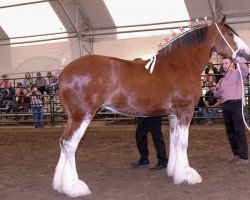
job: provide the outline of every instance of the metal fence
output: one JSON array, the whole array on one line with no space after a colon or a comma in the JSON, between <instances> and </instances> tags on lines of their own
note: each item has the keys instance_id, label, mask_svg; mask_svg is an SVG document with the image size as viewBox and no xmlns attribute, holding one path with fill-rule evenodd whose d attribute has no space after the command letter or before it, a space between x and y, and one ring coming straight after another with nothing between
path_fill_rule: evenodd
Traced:
<instances>
[{"instance_id":1,"label":"metal fence","mask_svg":"<svg viewBox=\"0 0 250 200\"><path fill-rule=\"evenodd\" d=\"M44 126L54 126L59 124L62 125L67 121L67 117L64 111L60 101L55 90L51 90L53 91L49 94L43 94L44 100L44 105L43 103L44 111L43 113L44 117ZM30 108L28 112L21 111L17 111L17 109L9 109L10 105L0 105L0 125L33 125L34 121L33 119L33 115ZM123 124L136 123L138 118L129 117L118 114L103 109L97 110L94 120L98 121L105 121L107 125L118 124ZM249 76L245 84L245 108L244 110L245 118L249 120L250 118L250 101ZM22 86L16 86L20 81L20 79L8 79L13 85L12 89L22 88ZM208 116L197 116L197 110L194 114L193 120L198 119L205 120L212 117ZM221 110L218 112L218 116L214 117L219 123L222 121L223 116ZM208 90L208 86L204 83L202 86L203 95ZM16 100L17 96L13 95L13 100L14 104L11 106L19 106ZM163 122L168 122L167 116L163 116ZM6 88L0 88L0 91L4 89ZM0 96L0 99L4 96ZM1 78L0 81L1 84Z\"/></svg>"}]
</instances>

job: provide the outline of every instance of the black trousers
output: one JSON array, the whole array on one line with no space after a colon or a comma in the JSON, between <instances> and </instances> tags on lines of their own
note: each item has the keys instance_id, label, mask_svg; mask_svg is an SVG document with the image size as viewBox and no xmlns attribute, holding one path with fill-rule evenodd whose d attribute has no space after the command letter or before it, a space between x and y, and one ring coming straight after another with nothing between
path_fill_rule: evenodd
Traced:
<instances>
[{"instance_id":1,"label":"black trousers","mask_svg":"<svg viewBox=\"0 0 250 200\"><path fill-rule=\"evenodd\" d=\"M141 157L140 159L148 160L148 156L149 154L148 147L147 132L151 132L152 137L157 154L158 163L161 164L166 165L168 161L166 154L165 144L161 130L161 121L162 117L147 117L143 118L139 118L138 121L138 125L136 131L136 141L137 147Z\"/></svg>"},{"instance_id":2,"label":"black trousers","mask_svg":"<svg viewBox=\"0 0 250 200\"><path fill-rule=\"evenodd\" d=\"M246 136L245 131L245 127L244 122L242 116L242 105L241 100L237 102L231 104L227 104L226 102L222 104L222 107L224 118L227 134L230 144L233 154L233 155L238 156L242 159L248 159L248 145Z\"/></svg>"}]
</instances>

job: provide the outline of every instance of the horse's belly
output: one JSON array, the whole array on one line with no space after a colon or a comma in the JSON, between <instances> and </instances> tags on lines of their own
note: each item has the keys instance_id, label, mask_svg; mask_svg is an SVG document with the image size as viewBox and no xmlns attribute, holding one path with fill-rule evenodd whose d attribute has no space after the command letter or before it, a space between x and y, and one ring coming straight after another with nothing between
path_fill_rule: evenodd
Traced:
<instances>
[{"instance_id":1,"label":"horse's belly","mask_svg":"<svg viewBox=\"0 0 250 200\"><path fill-rule=\"evenodd\" d=\"M104 108L115 113L124 115L128 116L141 117L158 116L162 116L167 114L167 110L165 109L156 109L158 108L150 109L142 108L128 107L130 106L126 107L122 108L123 107L116 107L110 104L107 104L102 106L102 108Z\"/></svg>"}]
</instances>

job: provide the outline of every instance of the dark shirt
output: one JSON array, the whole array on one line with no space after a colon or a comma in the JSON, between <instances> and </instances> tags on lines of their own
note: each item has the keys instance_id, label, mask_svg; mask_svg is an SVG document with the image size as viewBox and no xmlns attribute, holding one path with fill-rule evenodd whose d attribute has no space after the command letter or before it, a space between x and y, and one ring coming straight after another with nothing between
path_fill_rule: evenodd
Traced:
<instances>
[{"instance_id":1,"label":"dark shirt","mask_svg":"<svg viewBox=\"0 0 250 200\"><path fill-rule=\"evenodd\" d=\"M199 111L197 110L201 107L205 107L204 101L202 96L201 96L198 103L195 108L195 111Z\"/></svg>"},{"instance_id":2,"label":"dark shirt","mask_svg":"<svg viewBox=\"0 0 250 200\"><path fill-rule=\"evenodd\" d=\"M209 91L205 94L205 102L206 100L209 104L209 106L215 105L214 104L218 101L216 100L219 99L214 97L214 93Z\"/></svg>"}]
</instances>

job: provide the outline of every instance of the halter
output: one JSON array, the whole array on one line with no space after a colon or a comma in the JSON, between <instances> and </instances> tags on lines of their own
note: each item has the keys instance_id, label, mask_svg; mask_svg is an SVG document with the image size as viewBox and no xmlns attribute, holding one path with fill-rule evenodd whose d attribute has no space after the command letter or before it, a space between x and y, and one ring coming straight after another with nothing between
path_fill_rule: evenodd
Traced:
<instances>
[{"instance_id":1,"label":"halter","mask_svg":"<svg viewBox=\"0 0 250 200\"><path fill-rule=\"evenodd\" d=\"M228 46L231 50L233 54L232 53L232 58L235 59L236 57L237 52L241 49L238 48L235 52L234 50L227 41L222 33L218 27L217 23L215 23L217 29L223 39Z\"/></svg>"},{"instance_id":2,"label":"halter","mask_svg":"<svg viewBox=\"0 0 250 200\"><path fill-rule=\"evenodd\" d=\"M238 62L236 62L237 69L239 70L240 76L242 87L242 117L245 125L250 132L250 129L245 120L244 111L245 100L244 89L244 82L242 77L242 73ZM217 23L215 23L217 29L223 39L228 46L231 50L233 54L232 53L232 58L235 59L238 51L240 50L239 47L236 51L234 50L233 49L227 41L218 27Z\"/></svg>"}]
</instances>

